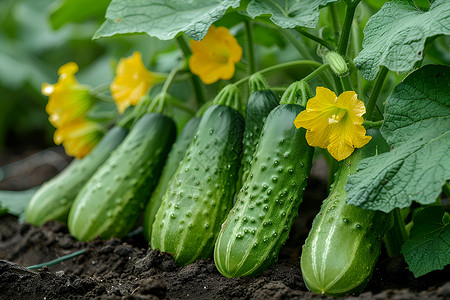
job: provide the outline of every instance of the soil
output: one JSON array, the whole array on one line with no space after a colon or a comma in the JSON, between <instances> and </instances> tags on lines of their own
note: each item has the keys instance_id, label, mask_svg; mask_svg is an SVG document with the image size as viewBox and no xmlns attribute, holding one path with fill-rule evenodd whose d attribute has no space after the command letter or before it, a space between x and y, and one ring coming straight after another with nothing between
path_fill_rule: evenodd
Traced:
<instances>
[{"instance_id":1,"label":"soil","mask_svg":"<svg viewBox=\"0 0 450 300\"><path fill-rule=\"evenodd\" d=\"M278 263L256 277L231 279L223 276L217 271L212 259L203 259L184 267L177 267L171 255L151 250L139 229L122 240L114 239L106 241L98 239L91 242L78 242L69 234L65 225L52 221L38 228L25 223L20 223L16 217L8 215L0 217L0 299L310 299L314 298L329 299L333 298L309 292L303 282L299 264L302 245L307 235L313 219L326 195L326 177L328 172L323 161L318 160L315 165L297 218L292 229L290 237L280 253ZM383 249L371 281L361 294L342 297L346 299L450 299L450 268L433 272L419 278L414 278L402 257L389 258ZM61 167L49 166L44 164L27 170L25 175L15 174L16 180L11 176L0 182L0 189L20 190L39 184L55 175ZM44 267L34 271L24 267L49 261L82 249L87 249L84 253L74 258L49 267ZM11 161L10 156L0 153L0 166ZM57 151L60 163L69 161L60 157L62 153Z\"/></svg>"}]
</instances>

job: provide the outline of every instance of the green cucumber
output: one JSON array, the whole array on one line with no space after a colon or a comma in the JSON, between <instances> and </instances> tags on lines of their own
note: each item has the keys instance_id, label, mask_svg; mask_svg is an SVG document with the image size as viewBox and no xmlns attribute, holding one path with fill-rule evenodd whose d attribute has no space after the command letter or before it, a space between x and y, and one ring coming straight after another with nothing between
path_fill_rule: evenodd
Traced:
<instances>
[{"instance_id":1,"label":"green cucumber","mask_svg":"<svg viewBox=\"0 0 450 300\"><path fill-rule=\"evenodd\" d=\"M243 140L243 150L241 171L242 173L242 183L246 180L256 148L264 124L269 113L279 104L279 100L273 92L269 90L262 90L252 93L248 100L245 113L245 128Z\"/></svg>"},{"instance_id":2,"label":"green cucumber","mask_svg":"<svg viewBox=\"0 0 450 300\"><path fill-rule=\"evenodd\" d=\"M295 104L283 104L271 111L266 121L254 156L252 161L249 175L238 195L236 204L230 212L221 229L215 245L214 258L217 269L226 277L255 276L277 261L279 251L287 238L294 219L297 215L311 167L314 149L307 144L305 137L305 129L296 129L294 125L294 118L305 108Z\"/></svg>"},{"instance_id":3,"label":"green cucumber","mask_svg":"<svg viewBox=\"0 0 450 300\"><path fill-rule=\"evenodd\" d=\"M144 235L148 241L150 241L152 225L163 196L167 188L169 182L178 167L178 166L184 157L185 153L191 142L195 133L201 118L199 117L194 117L187 122L173 145L168 157L157 185L154 190L145 210L143 222L143 227Z\"/></svg>"},{"instance_id":4,"label":"green cucumber","mask_svg":"<svg viewBox=\"0 0 450 300\"><path fill-rule=\"evenodd\" d=\"M358 163L364 158L388 151L389 147L377 130L368 130L367 133L373 137L371 141L361 149L357 149L351 156L342 162L336 174L335 179L328 198L323 203L320 211L313 222L312 228L303 246L301 258L301 267L303 278L309 290L317 293L338 296L350 293L360 292L369 281L381 250L381 244L383 236L388 228L392 225L392 220L389 214L378 211L365 210L359 207L346 204L346 192L344 187L350 174L355 173Z\"/></svg>"},{"instance_id":5,"label":"green cucumber","mask_svg":"<svg viewBox=\"0 0 450 300\"><path fill-rule=\"evenodd\" d=\"M123 237L135 224L158 179L165 160L176 135L176 126L172 119L158 113L150 113L145 115L135 124L126 138L91 178L77 196L69 213L68 222L69 232L79 240L91 240L98 236L104 239L108 239L112 237Z\"/></svg>"},{"instance_id":6,"label":"green cucumber","mask_svg":"<svg viewBox=\"0 0 450 300\"><path fill-rule=\"evenodd\" d=\"M211 256L217 234L221 225L232 205L232 199L235 189L242 149L242 139L244 128L244 120L240 113L228 106L220 105L217 100L204 114L194 138L177 170L171 180L164 196L152 227L151 247L160 251L172 253L177 265L186 265L200 258ZM238 107L240 103L235 103L234 107ZM237 98L231 100L237 102Z\"/></svg>"},{"instance_id":7,"label":"green cucumber","mask_svg":"<svg viewBox=\"0 0 450 300\"><path fill-rule=\"evenodd\" d=\"M71 206L78 193L88 180L102 164L106 161L110 154L124 139L129 131L119 126L117 126L108 131L96 147L86 156L80 160L76 159L64 170L52 179L41 186L32 197L26 209L26 222L39 226L50 220L57 220L66 224L68 214Z\"/></svg>"}]
</instances>

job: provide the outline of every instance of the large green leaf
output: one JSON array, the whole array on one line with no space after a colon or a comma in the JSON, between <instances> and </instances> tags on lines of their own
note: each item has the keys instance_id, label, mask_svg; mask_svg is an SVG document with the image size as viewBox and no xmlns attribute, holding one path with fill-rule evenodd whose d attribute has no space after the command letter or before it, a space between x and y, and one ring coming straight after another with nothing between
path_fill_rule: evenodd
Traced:
<instances>
[{"instance_id":1,"label":"large green leaf","mask_svg":"<svg viewBox=\"0 0 450 300\"><path fill-rule=\"evenodd\" d=\"M414 201L424 204L433 203L439 195L445 180L450 178L450 67L428 65L412 73L402 83L398 84L386 101L384 124L381 129L381 133L393 148L390 152L363 160L358 166L358 172L350 176L346 187L348 198L347 202L367 209L378 210L388 212L396 207L400 208L407 207Z\"/></svg>"},{"instance_id":2,"label":"large green leaf","mask_svg":"<svg viewBox=\"0 0 450 300\"><path fill-rule=\"evenodd\" d=\"M442 34L450 35L450 1L446 0L435 0L428 11L424 11L417 8L412 0L394 0L387 3L374 15L369 20L364 30L363 50L359 54L354 60L356 67L360 69L363 77L368 80L374 80L381 65L385 66L391 70L397 72L404 72L412 70L416 62L422 60L424 44L427 38Z\"/></svg>"},{"instance_id":3,"label":"large green leaf","mask_svg":"<svg viewBox=\"0 0 450 300\"><path fill-rule=\"evenodd\" d=\"M94 17L103 19L107 7L111 0L94 0L96 1L88 0L63 0L58 2L50 16L50 21L54 29L58 29L64 25L71 22L80 22L85 20L85 19Z\"/></svg>"},{"instance_id":4,"label":"large green leaf","mask_svg":"<svg viewBox=\"0 0 450 300\"><path fill-rule=\"evenodd\" d=\"M192 0L188 1L166 0L112 0L106 12L106 20L95 34L93 38L105 37L122 34L145 33L163 40L169 40L174 38L180 33L184 32L192 38L196 40L201 40L206 34L210 26L224 15L229 8L235 8L239 6L241 0Z\"/></svg>"},{"instance_id":5,"label":"large green leaf","mask_svg":"<svg viewBox=\"0 0 450 300\"><path fill-rule=\"evenodd\" d=\"M275 24L283 28L293 28L297 26L312 28L315 28L319 20L319 9L330 3L338 1L339 0L269 0L271 1L263 0L252 0L247 7L248 14L253 18L263 15L271 15L270 20Z\"/></svg>"},{"instance_id":6,"label":"large green leaf","mask_svg":"<svg viewBox=\"0 0 450 300\"><path fill-rule=\"evenodd\" d=\"M440 270L450 263L450 223L444 220L444 209L440 206L432 206L424 209L417 214L414 218L414 224L411 230L410 238L405 243L402 248L402 253L411 270L414 274L416 278L434 270Z\"/></svg>"}]
</instances>

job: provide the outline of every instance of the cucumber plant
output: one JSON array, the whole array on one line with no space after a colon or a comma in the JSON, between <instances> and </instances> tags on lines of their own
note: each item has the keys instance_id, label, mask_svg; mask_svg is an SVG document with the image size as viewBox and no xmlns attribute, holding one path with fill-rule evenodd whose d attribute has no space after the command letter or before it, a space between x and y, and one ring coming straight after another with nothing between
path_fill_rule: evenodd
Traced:
<instances>
[{"instance_id":1,"label":"cucumber plant","mask_svg":"<svg viewBox=\"0 0 450 300\"><path fill-rule=\"evenodd\" d=\"M353 154L342 162L336 174L329 196L324 201L319 212L313 222L312 227L302 249L301 260L301 267L303 278L309 290L317 293L338 296L360 292L369 281L381 250L382 238L392 224L391 215L380 211L366 210L356 206L346 204L346 192L344 187L348 176L356 172L356 167L362 159L381 153L389 151L389 146L377 130L368 130L367 133L373 137L371 141L361 149L357 149Z\"/></svg>"},{"instance_id":2,"label":"cucumber plant","mask_svg":"<svg viewBox=\"0 0 450 300\"><path fill-rule=\"evenodd\" d=\"M154 221L157 211L161 203L162 198L167 188L169 182L178 167L184 156L186 151L190 144L196 131L201 118L199 117L192 117L185 125L176 140L171 149L157 185L154 190L151 197L146 206L144 214L143 225L143 231L146 239L150 241L152 225Z\"/></svg>"},{"instance_id":3,"label":"cucumber plant","mask_svg":"<svg viewBox=\"0 0 450 300\"><path fill-rule=\"evenodd\" d=\"M121 126L116 126L108 131L96 147L85 157L79 160L77 159L59 174L52 179L41 186L35 193L28 204L26 209L25 216L26 222L39 226L50 220L57 220L63 223L67 223L67 217L71 206L78 193L88 180L107 159L112 151L121 143L129 131Z\"/></svg>"},{"instance_id":4,"label":"cucumber plant","mask_svg":"<svg viewBox=\"0 0 450 300\"><path fill-rule=\"evenodd\" d=\"M240 181L244 182L248 175L251 165L250 165L258 143L261 132L267 117L272 110L280 103L274 92L270 90L268 85L264 78L259 73L255 73L250 77L249 82L250 89L252 92L247 102L245 110L245 127L243 139L243 150L241 171L242 177Z\"/></svg>"},{"instance_id":5,"label":"cucumber plant","mask_svg":"<svg viewBox=\"0 0 450 300\"><path fill-rule=\"evenodd\" d=\"M105 239L113 237L123 237L135 224L158 179L166 157L175 138L176 132L176 126L172 119L159 113L149 113L140 118L125 139L90 179L77 196L69 212L68 223L69 232L79 240L91 240L98 236Z\"/></svg>"},{"instance_id":6,"label":"cucumber plant","mask_svg":"<svg viewBox=\"0 0 450 300\"><path fill-rule=\"evenodd\" d=\"M214 258L217 269L225 276L229 277L252 276L257 275L277 261L279 251L287 238L294 219L297 215L311 167L314 149L308 145L305 139L305 129L297 130L293 122L295 118L304 108L296 103L297 99L288 92L277 107L271 111L265 123L254 155L251 164L249 175L237 197L237 202L229 214L220 231L214 250Z\"/></svg>"},{"instance_id":7,"label":"cucumber plant","mask_svg":"<svg viewBox=\"0 0 450 300\"><path fill-rule=\"evenodd\" d=\"M161 205L157 213L153 224L151 238L151 247L160 251L172 253L177 265L186 265L202 257L210 257L213 251L214 243L221 225L232 206L232 199L235 189L242 149L242 139L244 128L244 121L242 115L237 111L241 108L236 86L230 85L223 89L215 99L213 105L206 110L199 125L196 133L181 163L173 176L163 197Z\"/></svg>"}]
</instances>

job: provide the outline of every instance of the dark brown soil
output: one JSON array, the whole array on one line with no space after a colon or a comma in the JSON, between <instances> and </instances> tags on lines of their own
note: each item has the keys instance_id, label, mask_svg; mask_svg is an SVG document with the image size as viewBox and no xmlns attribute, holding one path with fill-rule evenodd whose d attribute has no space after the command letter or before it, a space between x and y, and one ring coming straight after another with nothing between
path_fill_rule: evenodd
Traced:
<instances>
[{"instance_id":1,"label":"dark brown soil","mask_svg":"<svg viewBox=\"0 0 450 300\"><path fill-rule=\"evenodd\" d=\"M313 298L334 299L309 292L303 282L299 265L301 247L306 237L313 218L317 212L326 190L324 179L327 173L320 161L315 166L298 217L291 232L291 236L280 253L279 262L258 277L227 279L217 271L211 259L201 260L185 267L177 267L169 254L151 250L141 233L121 240L113 239L108 241L96 240L89 243L77 241L69 235L66 227L56 222L50 222L39 228L18 222L15 216L0 216L0 299L179 299L308 299ZM407 266L402 257L390 258L383 252L374 272L373 278L363 293L358 295L348 295L345 299L450 299L450 268L428 274L417 279L408 271ZM88 249L85 253L77 257L50 267L45 267L34 272L24 267L49 261L81 249ZM49 169L38 176L47 179L58 171ZM12 186L17 187L16 181Z\"/></svg>"}]
</instances>

